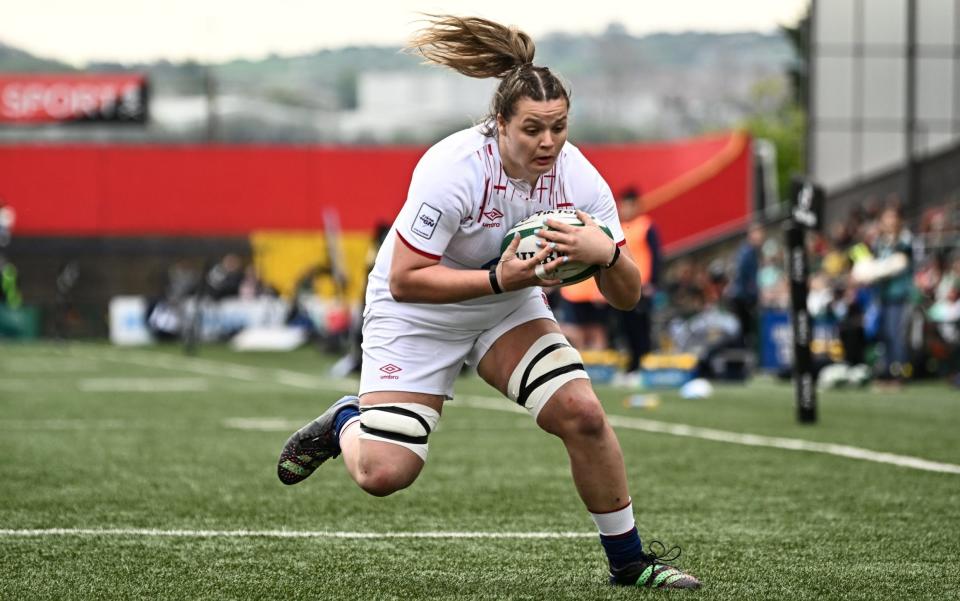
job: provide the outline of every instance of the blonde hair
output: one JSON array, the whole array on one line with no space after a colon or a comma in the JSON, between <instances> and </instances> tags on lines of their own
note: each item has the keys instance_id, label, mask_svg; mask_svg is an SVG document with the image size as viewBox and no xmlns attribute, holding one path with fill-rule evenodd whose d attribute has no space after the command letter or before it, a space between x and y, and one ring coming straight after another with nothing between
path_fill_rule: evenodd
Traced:
<instances>
[{"instance_id":1,"label":"blonde hair","mask_svg":"<svg viewBox=\"0 0 960 601\"><path fill-rule=\"evenodd\" d=\"M493 98L485 134L491 135L495 129L495 119L499 114L508 122L514 114L517 101L525 97L538 101L564 99L569 107L570 93L562 81L546 67L534 67L535 44L529 35L515 27L508 27L480 17L461 17L449 15L428 15L429 25L415 34L405 50L419 54L428 62L448 67L464 75L475 78L497 78L502 79Z\"/></svg>"}]
</instances>

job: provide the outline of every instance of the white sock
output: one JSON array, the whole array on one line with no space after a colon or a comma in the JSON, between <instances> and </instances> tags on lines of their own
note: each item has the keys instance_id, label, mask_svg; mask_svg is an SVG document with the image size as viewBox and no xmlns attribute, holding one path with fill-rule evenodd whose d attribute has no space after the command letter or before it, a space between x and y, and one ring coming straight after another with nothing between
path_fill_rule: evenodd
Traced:
<instances>
[{"instance_id":1,"label":"white sock","mask_svg":"<svg viewBox=\"0 0 960 601\"><path fill-rule=\"evenodd\" d=\"M619 510L607 513L590 513L600 534L606 536L616 536L627 532L634 528L635 522L632 506L632 502L628 502L627 506Z\"/></svg>"}]
</instances>

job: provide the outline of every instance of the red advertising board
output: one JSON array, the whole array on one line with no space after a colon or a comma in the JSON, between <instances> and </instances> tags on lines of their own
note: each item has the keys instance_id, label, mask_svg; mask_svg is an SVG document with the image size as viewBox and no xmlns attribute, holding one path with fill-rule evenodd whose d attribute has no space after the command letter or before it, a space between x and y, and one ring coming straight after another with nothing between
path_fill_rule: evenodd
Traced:
<instances>
[{"instance_id":1,"label":"red advertising board","mask_svg":"<svg viewBox=\"0 0 960 601\"><path fill-rule=\"evenodd\" d=\"M344 231L372 231L378 223L391 223L404 202L413 170L425 147L381 147L174 145L26 145L0 145L0 197L17 211L16 235L34 236L212 236L245 235L258 230L323 230L325 210L336 210ZM639 187L668 254L680 252L713 237L743 228L750 218L752 198L750 139L741 132L660 143L582 146L582 150L616 192L627 186Z\"/></svg>"},{"instance_id":2,"label":"red advertising board","mask_svg":"<svg viewBox=\"0 0 960 601\"><path fill-rule=\"evenodd\" d=\"M148 88L146 76L142 74L74 74L28 74L8 73L0 75L0 124L28 124L92 122L144 123L147 117Z\"/></svg>"}]
</instances>

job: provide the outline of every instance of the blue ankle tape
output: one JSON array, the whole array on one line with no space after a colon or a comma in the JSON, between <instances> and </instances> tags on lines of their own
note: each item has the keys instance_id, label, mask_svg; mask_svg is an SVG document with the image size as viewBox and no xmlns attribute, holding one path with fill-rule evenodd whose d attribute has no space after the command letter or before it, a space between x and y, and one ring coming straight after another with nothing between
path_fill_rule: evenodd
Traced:
<instances>
[{"instance_id":1,"label":"blue ankle tape","mask_svg":"<svg viewBox=\"0 0 960 601\"><path fill-rule=\"evenodd\" d=\"M620 567L639 560L643 553L642 543L637 531L636 526L629 531L621 535L611 536L600 535L600 540L611 566L619 568Z\"/></svg>"},{"instance_id":2,"label":"blue ankle tape","mask_svg":"<svg viewBox=\"0 0 960 601\"><path fill-rule=\"evenodd\" d=\"M361 414L356 407L349 405L338 411L334 419L334 428L335 436L339 445L339 438L341 430L348 420Z\"/></svg>"}]
</instances>

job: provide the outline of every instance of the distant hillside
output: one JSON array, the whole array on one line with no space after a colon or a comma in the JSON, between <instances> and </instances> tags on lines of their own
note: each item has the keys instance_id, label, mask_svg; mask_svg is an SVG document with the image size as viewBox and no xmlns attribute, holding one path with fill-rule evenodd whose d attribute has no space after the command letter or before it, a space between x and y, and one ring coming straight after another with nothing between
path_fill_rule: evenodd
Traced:
<instances>
[{"instance_id":1,"label":"distant hillside","mask_svg":"<svg viewBox=\"0 0 960 601\"><path fill-rule=\"evenodd\" d=\"M712 33L706 32L658 33L637 37L630 35L619 26L613 25L601 35L551 34L538 40L537 63L546 65L568 77L594 72L605 63L620 61L670 68L695 69L722 62L769 67L773 70L782 70L794 60L792 48L786 38L778 33ZM251 81L269 84L296 81L317 85L334 85L361 71L416 69L420 62L419 58L402 53L397 47L364 46L324 50L297 56L273 56L260 60L237 60L213 65L213 72L225 81ZM38 57L0 42L0 71L40 71L75 70L67 64ZM147 64L100 63L87 66L93 70L134 69L160 72L169 77L182 70L180 75L188 78L195 75L198 66L194 62L174 63L160 61Z\"/></svg>"},{"instance_id":2,"label":"distant hillside","mask_svg":"<svg viewBox=\"0 0 960 601\"><path fill-rule=\"evenodd\" d=\"M613 62L641 64L661 68L697 69L713 65L720 59L733 63L759 65L779 71L794 60L793 51L787 39L778 33L713 33L705 32L657 33L639 37L632 36L616 26L611 26L604 34L597 36L573 36L557 34L544 38L538 45L538 59L569 77L595 71L599 66Z\"/></svg>"},{"instance_id":3,"label":"distant hillside","mask_svg":"<svg viewBox=\"0 0 960 601\"><path fill-rule=\"evenodd\" d=\"M75 71L74 67L62 62L38 57L17 48L7 45L0 41L0 71L15 72L50 72Z\"/></svg>"},{"instance_id":4,"label":"distant hillside","mask_svg":"<svg viewBox=\"0 0 960 601\"><path fill-rule=\"evenodd\" d=\"M604 34L593 36L585 35L551 34L538 41L536 63L546 65L568 77L594 72L602 62L625 60L657 66L690 69L711 66L721 59L726 62L762 66L781 71L794 60L793 51L787 39L778 33L707 33L703 32L663 33L635 37L612 25ZM293 57L273 57L259 61L234 61L216 66L217 74L229 78L256 78L281 79L293 76L329 83L337 81L346 73L370 70L400 70L417 68L421 61L416 57L403 53L396 47L366 46L329 50Z\"/></svg>"},{"instance_id":5,"label":"distant hillside","mask_svg":"<svg viewBox=\"0 0 960 601\"><path fill-rule=\"evenodd\" d=\"M234 60L205 66L194 61L138 63L97 62L84 66L87 71L134 71L147 73L150 81L150 122L147 128L103 128L95 133L98 139L151 140L192 140L373 143L430 141L485 113L490 89L446 70L421 66L422 60L395 47L359 46L325 50L294 56L272 56L259 60ZM737 126L748 116L776 106L791 95L788 73L798 60L788 37L778 32L709 33L705 32L659 33L635 37L615 23L598 35L551 34L539 38L535 62L559 73L574 89L573 130L580 140L595 141L671 138ZM69 65L35 56L0 43L0 71L35 72L73 70ZM86 139L94 129L51 127L0 131L0 139ZM421 111L423 90L430 90L431 110Z\"/></svg>"}]
</instances>

